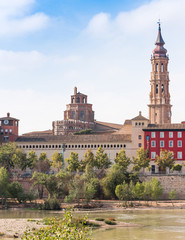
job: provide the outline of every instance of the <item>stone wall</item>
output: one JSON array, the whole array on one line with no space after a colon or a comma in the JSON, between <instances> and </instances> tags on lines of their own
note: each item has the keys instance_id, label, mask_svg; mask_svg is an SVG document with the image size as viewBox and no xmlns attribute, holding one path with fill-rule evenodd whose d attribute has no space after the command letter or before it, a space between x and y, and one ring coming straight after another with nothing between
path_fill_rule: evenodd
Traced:
<instances>
[{"instance_id":1,"label":"stone wall","mask_svg":"<svg viewBox=\"0 0 185 240\"><path fill-rule=\"evenodd\" d=\"M157 178L160 182L163 188L163 194L162 198L167 199L168 199L169 193L172 190L176 190L177 195L177 199L185 199L185 175L178 175L172 174L174 175L162 175L144 176L140 177L140 180L143 181L149 181L153 177Z\"/></svg>"}]
</instances>

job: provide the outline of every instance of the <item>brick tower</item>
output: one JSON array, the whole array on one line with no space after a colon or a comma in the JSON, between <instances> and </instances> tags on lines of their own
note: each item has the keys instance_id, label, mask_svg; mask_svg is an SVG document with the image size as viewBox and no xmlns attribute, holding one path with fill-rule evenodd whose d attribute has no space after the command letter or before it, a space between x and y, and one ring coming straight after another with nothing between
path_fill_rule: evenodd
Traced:
<instances>
[{"instance_id":1,"label":"brick tower","mask_svg":"<svg viewBox=\"0 0 185 240\"><path fill-rule=\"evenodd\" d=\"M19 120L15 118L10 117L10 113L7 113L7 116L2 118L0 118L0 120L1 142L14 142L15 140L18 136L19 124Z\"/></svg>"},{"instance_id":2,"label":"brick tower","mask_svg":"<svg viewBox=\"0 0 185 240\"><path fill-rule=\"evenodd\" d=\"M161 32L160 21L159 23L158 34L157 39L155 43L156 47L153 51L153 54L151 58L152 70L151 75L150 86L151 84L150 100L150 104L148 105L149 109L149 119L151 124L158 124L171 123L171 109L172 105L170 103L169 83L168 62L169 58L166 54L167 50L163 47L165 43L162 37Z\"/></svg>"}]
</instances>

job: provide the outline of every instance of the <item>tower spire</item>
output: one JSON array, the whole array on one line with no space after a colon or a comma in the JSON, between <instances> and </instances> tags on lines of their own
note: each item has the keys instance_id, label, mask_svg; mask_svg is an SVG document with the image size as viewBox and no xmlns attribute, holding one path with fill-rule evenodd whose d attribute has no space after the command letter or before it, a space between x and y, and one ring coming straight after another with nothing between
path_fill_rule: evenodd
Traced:
<instances>
[{"instance_id":1,"label":"tower spire","mask_svg":"<svg viewBox=\"0 0 185 240\"><path fill-rule=\"evenodd\" d=\"M165 43L162 37L161 30L161 24L160 20L156 23L158 23L158 35L155 43L156 47L153 51L153 56L156 57L166 57L167 50L163 47Z\"/></svg>"}]
</instances>

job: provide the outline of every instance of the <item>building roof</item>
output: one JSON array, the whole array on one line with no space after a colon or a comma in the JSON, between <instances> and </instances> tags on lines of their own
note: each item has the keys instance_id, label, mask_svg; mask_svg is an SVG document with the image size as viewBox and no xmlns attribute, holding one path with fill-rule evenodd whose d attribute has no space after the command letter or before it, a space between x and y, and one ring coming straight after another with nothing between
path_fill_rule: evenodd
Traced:
<instances>
[{"instance_id":1,"label":"building roof","mask_svg":"<svg viewBox=\"0 0 185 240\"><path fill-rule=\"evenodd\" d=\"M19 121L19 119L14 118L10 117L10 113L7 113L7 116L5 117L0 118L0 120L14 120Z\"/></svg>"},{"instance_id":2,"label":"building roof","mask_svg":"<svg viewBox=\"0 0 185 240\"><path fill-rule=\"evenodd\" d=\"M52 135L53 133L53 131L51 130L46 130L44 131L35 131L27 133L25 133L21 136L37 136L48 135Z\"/></svg>"},{"instance_id":3,"label":"building roof","mask_svg":"<svg viewBox=\"0 0 185 240\"><path fill-rule=\"evenodd\" d=\"M18 143L27 142L36 142L34 143L41 142L60 142L61 144L64 143L97 143L108 142L112 143L117 142L131 142L131 135L127 134L114 135L112 134L108 134L104 135L69 135L51 136L29 137L21 136L16 139L17 144Z\"/></svg>"},{"instance_id":4,"label":"building roof","mask_svg":"<svg viewBox=\"0 0 185 240\"><path fill-rule=\"evenodd\" d=\"M148 121L150 120L142 116L141 110L140 112L139 110L139 115L132 119L130 120L135 120L144 121L148 120Z\"/></svg>"},{"instance_id":5,"label":"building roof","mask_svg":"<svg viewBox=\"0 0 185 240\"><path fill-rule=\"evenodd\" d=\"M121 124L109 123L107 122L95 121L95 131L100 130L118 130L122 128L124 126Z\"/></svg>"},{"instance_id":6,"label":"building roof","mask_svg":"<svg viewBox=\"0 0 185 240\"><path fill-rule=\"evenodd\" d=\"M143 131L148 131L153 130L157 131L164 130L162 131L175 130L179 130L179 129L181 130L185 130L185 124L181 124L183 123L179 124L148 124L148 127L144 128Z\"/></svg>"},{"instance_id":7,"label":"building roof","mask_svg":"<svg viewBox=\"0 0 185 240\"><path fill-rule=\"evenodd\" d=\"M127 120L129 119L125 120L124 125L132 125L132 120Z\"/></svg>"}]
</instances>

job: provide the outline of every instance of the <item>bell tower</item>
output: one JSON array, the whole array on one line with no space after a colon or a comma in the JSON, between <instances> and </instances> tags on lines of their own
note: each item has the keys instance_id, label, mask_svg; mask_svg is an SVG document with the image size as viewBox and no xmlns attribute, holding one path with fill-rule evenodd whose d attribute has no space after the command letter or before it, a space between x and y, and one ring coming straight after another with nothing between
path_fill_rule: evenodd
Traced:
<instances>
[{"instance_id":1,"label":"bell tower","mask_svg":"<svg viewBox=\"0 0 185 240\"><path fill-rule=\"evenodd\" d=\"M161 33L161 29L160 22L158 22L159 27L158 28L158 34L157 39L155 43L156 47L153 51L153 55L151 57L152 70L151 75L150 86L151 84L150 99L150 104L148 105L149 109L149 119L151 124L158 124L171 123L171 109L172 105L170 103L169 82L168 63L169 59L167 55L166 56L167 50L163 47L165 43L162 37Z\"/></svg>"}]
</instances>

